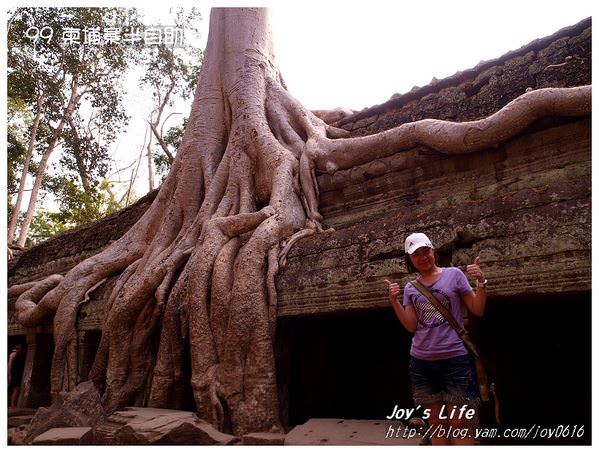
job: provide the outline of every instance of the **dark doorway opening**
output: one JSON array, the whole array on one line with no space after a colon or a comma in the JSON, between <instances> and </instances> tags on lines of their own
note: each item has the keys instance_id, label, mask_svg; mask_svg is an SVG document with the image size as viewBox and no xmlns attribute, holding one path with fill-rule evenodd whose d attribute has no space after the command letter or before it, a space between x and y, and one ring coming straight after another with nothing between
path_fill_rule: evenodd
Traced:
<instances>
[{"instance_id":1,"label":"dark doorway opening","mask_svg":"<svg viewBox=\"0 0 599 453\"><path fill-rule=\"evenodd\" d=\"M37 334L35 337L35 344L29 396L25 406L35 408L42 406L49 406L51 403L51 368L54 349L53 334Z\"/></svg>"},{"instance_id":2,"label":"dark doorway opening","mask_svg":"<svg viewBox=\"0 0 599 453\"><path fill-rule=\"evenodd\" d=\"M500 393L501 413L506 428L529 428L534 425L545 428L569 427L569 434L551 438L537 435L537 438L498 438L496 443L534 445L570 445L591 444L591 346L591 293L572 293L555 295L533 295L523 298L506 298L490 300L484 317L480 321L479 329L481 347L495 366L498 389Z\"/></svg>"},{"instance_id":3,"label":"dark doorway opening","mask_svg":"<svg viewBox=\"0 0 599 453\"><path fill-rule=\"evenodd\" d=\"M192 370L191 361L191 354L189 337L186 337L184 344L184 348L182 356L182 370L181 368L182 376L181 380L177 385L183 386L182 390L178 388L176 391L182 393L181 401L178 401L175 408L177 409L194 412L197 411L193 390L191 383Z\"/></svg>"},{"instance_id":4,"label":"dark doorway opening","mask_svg":"<svg viewBox=\"0 0 599 453\"><path fill-rule=\"evenodd\" d=\"M80 381L86 381L89 377L89 372L90 372L100 343L102 332L99 330L87 330L79 333L79 343L78 352L79 356L78 360L79 372L79 377Z\"/></svg>"},{"instance_id":5,"label":"dark doorway opening","mask_svg":"<svg viewBox=\"0 0 599 453\"><path fill-rule=\"evenodd\" d=\"M18 407L20 394L22 391L22 385L27 352L27 344L25 336L8 336L8 342L7 361L11 362L11 354L15 354L12 359L12 364L8 373L9 381L7 398L9 406L13 405Z\"/></svg>"},{"instance_id":6,"label":"dark doorway opening","mask_svg":"<svg viewBox=\"0 0 599 453\"><path fill-rule=\"evenodd\" d=\"M279 330L283 342L288 342L288 358L283 353L279 362L279 374L286 387L282 398L283 418L291 426L304 423L311 418L382 419L391 413L396 404L402 407L412 407L411 390L408 371L410 335L402 326L390 308L342 314L315 316L281 320Z\"/></svg>"}]
</instances>

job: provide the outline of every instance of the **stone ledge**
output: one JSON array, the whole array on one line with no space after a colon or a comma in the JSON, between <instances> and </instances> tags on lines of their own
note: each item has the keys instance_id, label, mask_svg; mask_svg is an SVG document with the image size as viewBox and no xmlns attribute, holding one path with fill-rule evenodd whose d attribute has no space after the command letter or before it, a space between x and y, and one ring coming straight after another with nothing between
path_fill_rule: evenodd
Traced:
<instances>
[{"instance_id":1,"label":"stone ledge","mask_svg":"<svg viewBox=\"0 0 599 453\"><path fill-rule=\"evenodd\" d=\"M7 426L10 427L17 427L28 424L33 418L34 416L32 413L31 415L27 415L9 416L7 419Z\"/></svg>"}]
</instances>

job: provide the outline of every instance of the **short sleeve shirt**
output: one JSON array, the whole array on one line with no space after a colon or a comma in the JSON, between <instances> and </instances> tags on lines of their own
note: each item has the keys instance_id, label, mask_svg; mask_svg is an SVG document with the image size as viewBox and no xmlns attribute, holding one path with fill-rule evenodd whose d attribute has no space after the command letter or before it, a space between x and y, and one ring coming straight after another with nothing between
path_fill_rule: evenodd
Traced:
<instances>
[{"instance_id":1,"label":"short sleeve shirt","mask_svg":"<svg viewBox=\"0 0 599 453\"><path fill-rule=\"evenodd\" d=\"M414 307L418 318L417 329L413 337L411 349L411 356L424 360L439 360L463 355L469 353L456 332L425 296L420 293L410 282L404 289L403 302L404 307L411 303ZM449 310L459 325L463 328L463 307L462 296L471 292L472 288L463 272L456 267L443 268L440 277L430 286L425 285L437 300Z\"/></svg>"}]
</instances>

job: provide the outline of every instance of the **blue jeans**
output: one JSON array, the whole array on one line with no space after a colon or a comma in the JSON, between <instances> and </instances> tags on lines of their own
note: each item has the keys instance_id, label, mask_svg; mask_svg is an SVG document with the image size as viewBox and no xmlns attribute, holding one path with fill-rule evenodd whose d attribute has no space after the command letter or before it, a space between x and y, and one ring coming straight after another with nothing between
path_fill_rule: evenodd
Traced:
<instances>
[{"instance_id":1,"label":"blue jeans","mask_svg":"<svg viewBox=\"0 0 599 453\"><path fill-rule=\"evenodd\" d=\"M421 405L425 407L429 407L437 403L442 403L459 405L467 404L475 408L480 405L480 401L473 362L469 354L446 359L436 360L423 360L411 357L409 369L412 385L413 397L416 405Z\"/></svg>"}]
</instances>

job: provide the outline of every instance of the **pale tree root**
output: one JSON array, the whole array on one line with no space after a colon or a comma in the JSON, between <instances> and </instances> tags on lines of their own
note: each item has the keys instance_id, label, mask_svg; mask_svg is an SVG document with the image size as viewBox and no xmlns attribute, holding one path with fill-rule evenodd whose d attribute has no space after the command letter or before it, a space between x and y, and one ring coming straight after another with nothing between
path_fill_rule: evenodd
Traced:
<instances>
[{"instance_id":1,"label":"pale tree root","mask_svg":"<svg viewBox=\"0 0 599 453\"><path fill-rule=\"evenodd\" d=\"M122 285L114 289L108 302L119 299L119 304L112 304L104 324L108 353L98 358L106 362L105 404L109 408L114 408L129 404L143 403L152 398L149 384L152 380L151 370L155 365L156 349L160 348L149 337L160 336L156 331L163 316L166 295L177 270L182 267L195 249L193 244L202 226L202 221L210 212L210 203L204 203L193 219L182 222L186 227L178 232L172 231L170 244L161 237L156 240L138 264L134 272L128 274ZM124 350L119 346L124 343L131 345L131 351ZM212 185L208 195L218 192L218 186ZM92 368L96 371L101 368L99 363ZM101 376L96 372L95 377Z\"/></svg>"},{"instance_id":2,"label":"pale tree root","mask_svg":"<svg viewBox=\"0 0 599 453\"><path fill-rule=\"evenodd\" d=\"M275 220L260 225L247 243L240 251L235 268L235 275L244 278L235 278L232 293L236 295L234 299L234 310L230 311L228 330L223 349L220 353L221 360L216 372L216 391L227 403L230 413L234 433L239 433L256 426L256 420L260 421L261 430L281 431L278 419L278 408L272 336L274 320L268 306L268 262L273 260L274 252L270 252L280 238L279 234L288 228L284 221L277 225ZM250 286L247 282L259 282Z\"/></svg>"},{"instance_id":3,"label":"pale tree root","mask_svg":"<svg viewBox=\"0 0 599 453\"><path fill-rule=\"evenodd\" d=\"M301 239L318 233L331 233L335 231L333 228L327 228L326 231L320 223L309 218L307 218L305 227L301 230L295 233L290 237L282 242L280 250L277 255L277 260L278 264L277 269L280 270L286 266L286 256L295 243Z\"/></svg>"},{"instance_id":4,"label":"pale tree root","mask_svg":"<svg viewBox=\"0 0 599 453\"><path fill-rule=\"evenodd\" d=\"M108 359L108 335L106 334L106 327L102 328L103 333L88 377L93 381L95 386L102 395L105 389L106 371ZM135 272L139 264L140 260L138 260L129 265L120 275L117 280L113 289L112 293L118 292L127 281L130 276ZM106 304L106 313L110 312L112 306L114 302L114 298L110 298Z\"/></svg>"},{"instance_id":5,"label":"pale tree root","mask_svg":"<svg viewBox=\"0 0 599 453\"><path fill-rule=\"evenodd\" d=\"M136 230L130 241L141 244L143 255L121 275L110 297L101 341L90 375L98 388L104 392L104 400L107 407L118 407L133 401L155 401L161 398L158 391L148 392L149 384L134 390L133 383L150 382L155 378L149 371L154 360L147 361L132 357L129 351L122 348L122 344L132 344L139 352L142 346L137 338L137 328L143 337L153 337L156 333L158 321L163 311L163 321L172 326L183 326L181 330L175 330L171 335L159 334L167 339L179 335L180 345L171 344L168 352L181 355L185 340L186 304L180 302L173 312L167 298L168 290L175 280L174 293L177 288L177 272L185 263L202 227L203 220L211 214L210 203L204 203L205 196L218 184L213 184L217 167L223 159L224 146L218 137L224 133L224 107L220 87L214 87L215 76L209 71L202 71L186 132L174 163L152 206L135 226ZM164 361L159 354L155 372L159 382L162 369L168 375L170 368L164 369ZM143 370L135 374L126 386L129 372L138 365ZM173 368L175 381L181 382L180 366ZM175 403L181 403L182 393L176 389ZM120 239L111 248L127 248ZM152 308L145 308L147 302ZM140 291L144 286L148 291Z\"/></svg>"},{"instance_id":6,"label":"pale tree root","mask_svg":"<svg viewBox=\"0 0 599 453\"><path fill-rule=\"evenodd\" d=\"M7 289L7 296L9 299L12 298L17 297L24 293L26 291L37 285L40 281L34 281L25 283L21 284L13 285Z\"/></svg>"},{"instance_id":7,"label":"pale tree root","mask_svg":"<svg viewBox=\"0 0 599 453\"><path fill-rule=\"evenodd\" d=\"M591 114L591 85L568 88L548 88L531 91L520 96L492 115L480 120L458 123L440 120L428 119L402 125L380 133L369 136L336 140L328 140L316 135L317 145L310 150L310 157L319 171L330 173L365 163L377 158L385 157L400 151L422 145L444 154L464 154L498 146L513 137L540 118L553 116L562 117L579 117Z\"/></svg>"},{"instance_id":8,"label":"pale tree root","mask_svg":"<svg viewBox=\"0 0 599 453\"><path fill-rule=\"evenodd\" d=\"M239 235L243 231L227 231L221 224L217 230L225 233L212 252L210 246L206 257L206 245L216 241L203 241L203 260L200 269L194 269L192 262L188 267L193 270L194 280L188 283L188 291L195 296L190 302L189 323L192 364L192 384L200 416L220 428L230 425L234 433L266 429L280 431L274 362L271 334L272 317L268 310L267 277L268 256L274 257L281 239L290 235L304 217L298 203L292 203L298 197L290 190L293 184L285 184L284 193L278 194L276 188L272 190L271 203L267 208L272 210L276 209L277 215L262 220L248 240L236 254L232 279L228 279L206 299L206 291L211 274L213 283L222 280L215 277L210 265L218 257L222 258L220 265L223 269L231 269L232 259L240 244L228 240L233 235ZM285 162L294 162L284 157L285 151L280 150L283 164L272 174L293 175L293 170ZM249 214L240 214L226 218L234 220ZM252 335L255 330L261 331L264 338ZM224 330L217 320L227 320ZM207 224L216 221L222 223L221 219L217 218ZM213 230L207 226L208 235ZM267 149L273 152L276 147Z\"/></svg>"},{"instance_id":9,"label":"pale tree root","mask_svg":"<svg viewBox=\"0 0 599 453\"><path fill-rule=\"evenodd\" d=\"M53 399L61 391L74 389L79 382L77 344L77 317L81 303L85 302L87 293L100 282L110 275L123 271L130 264L136 260L136 255L122 252L118 257L111 253L107 256L102 252L98 255L77 265L58 286L46 294L38 305L42 305L45 301L60 301L54 319L55 344L53 364L51 371L51 392ZM80 279L72 279L74 275L79 275Z\"/></svg>"},{"instance_id":10,"label":"pale tree root","mask_svg":"<svg viewBox=\"0 0 599 453\"><path fill-rule=\"evenodd\" d=\"M187 338L186 327L178 328L185 323L184 316L176 314L182 310L188 313L186 299L193 299L195 294L188 296L186 287L189 282L189 270L195 260L212 261L204 254L208 249L219 250L204 232L199 240L194 239L207 217L216 209L217 200L222 197L226 180L223 176L228 170L228 157L224 156L201 209L185 231L179 233L179 238L160 253L154 252L152 261L141 262L136 272L127 277L127 284L115 289L110 300L120 299L127 302L111 307L105 322L101 350L93 367L95 380L102 381L101 369L106 368L105 404L109 409L128 404L149 401L154 405L163 405L170 395L177 401L181 401L181 367L168 358L173 351L180 357L182 349L173 344ZM240 234L236 229L243 228L245 214L240 214L237 218L211 221L227 234ZM174 286L165 308L162 303L179 267L185 268ZM157 320L161 318L163 309L167 311L163 316L168 326L174 327L173 332L163 328L161 333L157 332ZM157 353L149 349L149 337L156 334L160 337ZM139 353L133 355L117 347L124 342L132 345L132 350ZM249 217L271 215L273 209L267 208L258 214L254 213ZM192 256L185 265L183 257L191 252ZM189 249L184 248L195 242L195 246ZM211 227L205 227L204 231L210 231ZM199 275L194 274L192 278L197 279ZM157 356L158 360L154 362L152 358Z\"/></svg>"},{"instance_id":11,"label":"pale tree root","mask_svg":"<svg viewBox=\"0 0 599 453\"><path fill-rule=\"evenodd\" d=\"M254 213L245 213L223 218L216 218L208 222L204 232L203 245L199 261L190 263L190 272L195 276L188 286L189 294L194 296L190 298L189 317L189 323L192 364L192 376L191 381L194 392L196 403L202 417L222 429L225 422L225 413L220 398L224 396L215 368L219 362L219 353L211 326L209 310L216 301L214 293L208 298L208 291L213 273L214 262L224 247L231 238L253 229L264 222L266 218L274 215L275 211L270 205Z\"/></svg>"},{"instance_id":12,"label":"pale tree root","mask_svg":"<svg viewBox=\"0 0 599 453\"><path fill-rule=\"evenodd\" d=\"M97 255L80 263L68 272L61 284L44 296L39 305L46 303L58 306L54 321L55 348L51 376L51 394L53 398L60 392L74 389L79 380L76 347L76 323L78 308L85 299L86 292L96 284L108 276L121 274L117 283L123 281L123 275L131 276L130 270L135 269L140 259L148 249L148 245L157 231L161 232L160 239L171 237L168 230L158 228L160 221L167 217L172 217L168 209L168 201L176 192L177 172L181 165L179 158L173 165L173 175L169 175L153 203L138 222L122 237ZM179 225L180 218L176 218L171 222L167 222L170 229ZM104 374L96 367L94 374L96 386L99 382L98 377ZM106 348L106 338L101 341L100 357Z\"/></svg>"},{"instance_id":13,"label":"pale tree root","mask_svg":"<svg viewBox=\"0 0 599 453\"><path fill-rule=\"evenodd\" d=\"M57 308L56 304L50 302L38 303L49 291L57 286L64 278L62 275L56 274L48 277L43 280L29 284L20 285L13 290L13 294L19 291L24 290L15 303L15 308L19 323L25 327L34 327L39 324L49 315L55 312Z\"/></svg>"},{"instance_id":14,"label":"pale tree root","mask_svg":"<svg viewBox=\"0 0 599 453\"><path fill-rule=\"evenodd\" d=\"M312 110L313 114L328 124L336 123L347 117L352 116L355 112L347 108L337 107L338 108L327 110Z\"/></svg>"}]
</instances>

